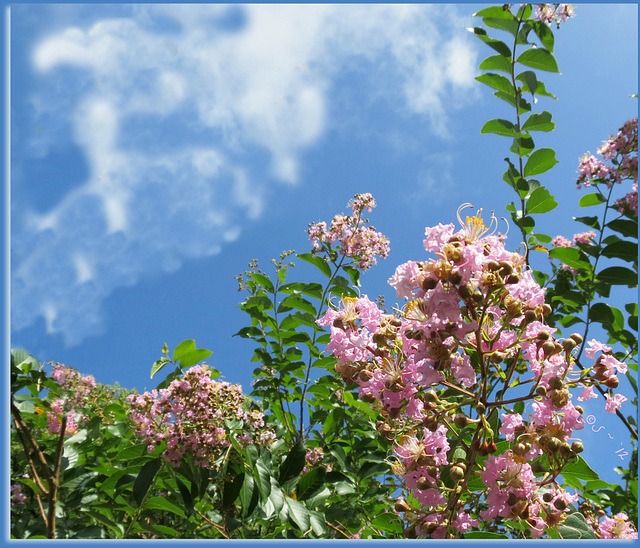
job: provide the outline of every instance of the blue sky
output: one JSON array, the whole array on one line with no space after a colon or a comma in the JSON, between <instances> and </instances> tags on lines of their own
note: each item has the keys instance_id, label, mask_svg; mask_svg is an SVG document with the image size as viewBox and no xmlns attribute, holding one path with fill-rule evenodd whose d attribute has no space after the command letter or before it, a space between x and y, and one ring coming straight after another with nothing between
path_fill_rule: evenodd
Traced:
<instances>
[{"instance_id":1,"label":"blue sky","mask_svg":"<svg viewBox=\"0 0 640 548\"><path fill-rule=\"evenodd\" d=\"M235 277L255 257L264 268L285 249L308 252L307 224L347 211L346 202L357 192L372 192L378 203L370 221L391 240L391 256L363 277L363 292L397 302L386 281L399 263L423 257L424 226L455 221L456 208L465 201L502 216L509 191L501 180L509 145L505 138L480 135L480 127L490 118L511 116L511 111L474 80L479 62L491 52L467 31L482 4L439 5L171 5L15 4L11 12L11 347L24 347L42 361L60 361L108 384L118 381L125 387L153 388L148 372L165 341L171 349L188 337L214 352L209 362L248 391L253 368L251 343L231 336L245 324ZM556 56L563 74L542 78L559 101L541 100L538 108L551 110L558 128L552 134L539 134L536 144L556 148L559 165L541 178L562 206L539 221L541 230L554 236L582 231L570 219L579 212L575 180L578 161L637 112L637 102L628 96L637 92L637 4L577 4L575 17L556 32ZM629 444L612 417L601 417L602 397L593 407L604 430L583 435L585 442L602 443L605 431L614 434L608 463L619 445Z\"/></svg>"}]
</instances>

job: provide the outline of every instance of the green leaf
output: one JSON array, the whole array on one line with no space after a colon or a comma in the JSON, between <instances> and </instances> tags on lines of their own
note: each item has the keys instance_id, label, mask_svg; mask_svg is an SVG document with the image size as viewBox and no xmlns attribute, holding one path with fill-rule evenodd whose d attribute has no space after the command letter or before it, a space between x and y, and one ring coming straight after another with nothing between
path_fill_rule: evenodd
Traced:
<instances>
[{"instance_id":1,"label":"green leaf","mask_svg":"<svg viewBox=\"0 0 640 548\"><path fill-rule=\"evenodd\" d=\"M306 253L302 254L298 254L297 256L299 259L309 263L315 266L326 276L330 278L331 276L331 268L327 261L323 257L315 256L310 253Z\"/></svg>"},{"instance_id":2,"label":"green leaf","mask_svg":"<svg viewBox=\"0 0 640 548\"><path fill-rule=\"evenodd\" d=\"M507 535L496 533L484 531L472 531L464 534L464 539L506 539L510 538Z\"/></svg>"},{"instance_id":3,"label":"green leaf","mask_svg":"<svg viewBox=\"0 0 640 548\"><path fill-rule=\"evenodd\" d=\"M583 259L579 250L574 247L555 247L549 251L549 257L552 258L558 259L569 267L581 270L588 270L591 268L591 264Z\"/></svg>"},{"instance_id":4,"label":"green leaf","mask_svg":"<svg viewBox=\"0 0 640 548\"><path fill-rule=\"evenodd\" d=\"M622 240L611 243L602 250L602 255L611 258L618 258L633 263L637 262L638 258L638 244L633 242L625 241Z\"/></svg>"},{"instance_id":5,"label":"green leaf","mask_svg":"<svg viewBox=\"0 0 640 548\"><path fill-rule=\"evenodd\" d=\"M373 527L382 531L400 535L404 529L403 522L397 514L389 512L386 512L375 517L372 522Z\"/></svg>"},{"instance_id":6,"label":"green leaf","mask_svg":"<svg viewBox=\"0 0 640 548\"><path fill-rule=\"evenodd\" d=\"M266 501L269 497L271 490L271 480L270 473L267 467L261 460L257 460L253 468L253 475L256 482L261 495L263 501Z\"/></svg>"},{"instance_id":7,"label":"green leaf","mask_svg":"<svg viewBox=\"0 0 640 548\"><path fill-rule=\"evenodd\" d=\"M499 40L489 37L484 29L480 27L476 27L469 29L476 36L490 47L496 51L500 54L508 58L512 57L511 56L511 51L509 47L503 42Z\"/></svg>"},{"instance_id":8,"label":"green leaf","mask_svg":"<svg viewBox=\"0 0 640 548\"><path fill-rule=\"evenodd\" d=\"M629 287L636 287L638 283L638 274L632 270L625 267L613 266L605 269L598 273L597 276L599 280L615 285L626 285Z\"/></svg>"},{"instance_id":9,"label":"green leaf","mask_svg":"<svg viewBox=\"0 0 640 548\"><path fill-rule=\"evenodd\" d=\"M162 463L161 458L155 458L145 463L139 473L134 482L133 489L133 495L139 507L140 506L157 473L161 467Z\"/></svg>"},{"instance_id":10,"label":"green leaf","mask_svg":"<svg viewBox=\"0 0 640 548\"><path fill-rule=\"evenodd\" d=\"M272 294L274 292L274 288L273 284L268 277L264 275L259 273L254 272L250 274L251 278L258 284L263 288Z\"/></svg>"},{"instance_id":11,"label":"green leaf","mask_svg":"<svg viewBox=\"0 0 640 548\"><path fill-rule=\"evenodd\" d=\"M245 473L241 473L237 475L224 482L223 491L222 502L224 509L232 505L238 497L244 481L245 477Z\"/></svg>"},{"instance_id":12,"label":"green leaf","mask_svg":"<svg viewBox=\"0 0 640 548\"><path fill-rule=\"evenodd\" d=\"M308 499L324 486L324 483L326 471L322 466L317 468L314 468L300 477L296 487L296 498L300 501Z\"/></svg>"},{"instance_id":13,"label":"green leaf","mask_svg":"<svg viewBox=\"0 0 640 548\"><path fill-rule=\"evenodd\" d=\"M194 365L211 356L212 355L212 351L205 349L196 349L182 356L180 360L180 367L183 369Z\"/></svg>"},{"instance_id":14,"label":"green leaf","mask_svg":"<svg viewBox=\"0 0 640 548\"><path fill-rule=\"evenodd\" d=\"M558 205L554 198L545 187L537 187L532 193L526 204L527 211L527 215L532 214L539 214L548 212L554 209Z\"/></svg>"},{"instance_id":15,"label":"green leaf","mask_svg":"<svg viewBox=\"0 0 640 548\"><path fill-rule=\"evenodd\" d=\"M239 497L242 507L242 516L245 518L252 514L256 507L259 501L259 491L256 486L252 476L245 475L244 480L240 489Z\"/></svg>"},{"instance_id":16,"label":"green leaf","mask_svg":"<svg viewBox=\"0 0 640 548\"><path fill-rule=\"evenodd\" d=\"M299 476L305 465L305 458L306 452L304 446L301 442L297 442L293 447L282 464L279 470L279 474L278 483L281 485L290 480Z\"/></svg>"},{"instance_id":17,"label":"green leaf","mask_svg":"<svg viewBox=\"0 0 640 548\"><path fill-rule=\"evenodd\" d=\"M526 50L518 57L517 62L529 67L550 72L558 73L559 71L555 58L551 52L543 48L531 48Z\"/></svg>"},{"instance_id":18,"label":"green leaf","mask_svg":"<svg viewBox=\"0 0 640 548\"><path fill-rule=\"evenodd\" d=\"M597 538L593 530L587 523L583 515L578 512L569 515L563 523L557 527L557 531L561 538L566 539L595 539Z\"/></svg>"},{"instance_id":19,"label":"green leaf","mask_svg":"<svg viewBox=\"0 0 640 548\"><path fill-rule=\"evenodd\" d=\"M582 457L578 455L578 460L567 464L562 470L562 475L566 478L572 477L578 480L589 481L600 479L597 473L593 471Z\"/></svg>"},{"instance_id":20,"label":"green leaf","mask_svg":"<svg viewBox=\"0 0 640 548\"><path fill-rule=\"evenodd\" d=\"M508 9L504 10L502 6L490 6L472 14L473 17L489 17L494 18L509 19L513 20L514 18L513 14Z\"/></svg>"},{"instance_id":21,"label":"green leaf","mask_svg":"<svg viewBox=\"0 0 640 548\"><path fill-rule=\"evenodd\" d=\"M480 70L499 70L505 72L510 75L511 71L511 64L510 57L506 57L503 55L497 54L499 55L493 55L483 60L479 67Z\"/></svg>"},{"instance_id":22,"label":"green leaf","mask_svg":"<svg viewBox=\"0 0 640 548\"><path fill-rule=\"evenodd\" d=\"M285 497L285 502L288 508L288 515L292 522L297 526L300 531L304 533L308 531L310 527L310 515L308 510L300 503L289 497Z\"/></svg>"},{"instance_id":23,"label":"green leaf","mask_svg":"<svg viewBox=\"0 0 640 548\"><path fill-rule=\"evenodd\" d=\"M173 362L177 362L184 356L192 351L196 349L195 340L189 339L191 340L185 340L180 343L175 349L173 353Z\"/></svg>"},{"instance_id":24,"label":"green leaf","mask_svg":"<svg viewBox=\"0 0 640 548\"><path fill-rule=\"evenodd\" d=\"M150 374L150 378L152 379L156 373L158 373L166 364L171 362L170 358L165 357L163 357L153 363Z\"/></svg>"},{"instance_id":25,"label":"green leaf","mask_svg":"<svg viewBox=\"0 0 640 548\"><path fill-rule=\"evenodd\" d=\"M548 51L552 52L554 48L554 38L553 33L550 26L541 21L529 21L529 23L540 40L542 44Z\"/></svg>"},{"instance_id":26,"label":"green leaf","mask_svg":"<svg viewBox=\"0 0 640 548\"><path fill-rule=\"evenodd\" d=\"M531 114L525 123L522 128L523 131L541 131L548 132L554 130L555 126L555 123L551 121L552 117L550 113L546 111L539 114Z\"/></svg>"},{"instance_id":27,"label":"green leaf","mask_svg":"<svg viewBox=\"0 0 640 548\"><path fill-rule=\"evenodd\" d=\"M522 72L516 76L516 80L517 80L525 84L523 90L529 92L534 96L538 88L538 80L536 74L532 71L527 70Z\"/></svg>"},{"instance_id":28,"label":"green leaf","mask_svg":"<svg viewBox=\"0 0 640 548\"><path fill-rule=\"evenodd\" d=\"M555 150L548 148L542 148L533 152L528 159L524 169L524 176L529 177L543 173L551 169L554 165L558 163L555 156Z\"/></svg>"},{"instance_id":29,"label":"green leaf","mask_svg":"<svg viewBox=\"0 0 640 548\"><path fill-rule=\"evenodd\" d=\"M345 411L341 408L334 408L329 414L327 418L322 427L322 431L325 436L337 433L342 427L343 422L345 417Z\"/></svg>"},{"instance_id":30,"label":"green leaf","mask_svg":"<svg viewBox=\"0 0 640 548\"><path fill-rule=\"evenodd\" d=\"M182 498L187 515L192 515L195 511L193 498L189 490L183 482L177 477L175 479Z\"/></svg>"},{"instance_id":31,"label":"green leaf","mask_svg":"<svg viewBox=\"0 0 640 548\"><path fill-rule=\"evenodd\" d=\"M531 153L535 147L534 141L529 134L524 133L520 133L515 137L512 145L510 150L521 157L525 156Z\"/></svg>"},{"instance_id":32,"label":"green leaf","mask_svg":"<svg viewBox=\"0 0 640 548\"><path fill-rule=\"evenodd\" d=\"M514 137L517 133L515 125L511 122L507 120L499 119L494 119L486 122L481 129L481 133L484 134L491 133L510 137Z\"/></svg>"},{"instance_id":33,"label":"green leaf","mask_svg":"<svg viewBox=\"0 0 640 548\"><path fill-rule=\"evenodd\" d=\"M582 196L579 202L580 207L586 207L600 205L607 200L599 193L590 193Z\"/></svg>"},{"instance_id":34,"label":"green leaf","mask_svg":"<svg viewBox=\"0 0 640 548\"><path fill-rule=\"evenodd\" d=\"M282 300L278 308L278 313L285 312L294 308L313 315L315 316L317 313L315 308L312 303L303 298L296 295L292 295Z\"/></svg>"},{"instance_id":35,"label":"green leaf","mask_svg":"<svg viewBox=\"0 0 640 548\"><path fill-rule=\"evenodd\" d=\"M145 504L145 509L156 510L161 510L171 512L181 517L182 518L186 518L186 515L183 509L178 506L167 499L167 497L161 496L157 496L155 497L149 498Z\"/></svg>"},{"instance_id":36,"label":"green leaf","mask_svg":"<svg viewBox=\"0 0 640 548\"><path fill-rule=\"evenodd\" d=\"M511 81L504 76L498 74L492 73L485 73L476 77L476 80L487 85L492 88L507 94L515 95L515 91Z\"/></svg>"},{"instance_id":37,"label":"green leaf","mask_svg":"<svg viewBox=\"0 0 640 548\"><path fill-rule=\"evenodd\" d=\"M597 216L583 216L581 217L574 217L574 221L575 220L582 223L591 228L598 230L600 230L600 226L599 221Z\"/></svg>"},{"instance_id":38,"label":"green leaf","mask_svg":"<svg viewBox=\"0 0 640 548\"><path fill-rule=\"evenodd\" d=\"M624 219L616 219L609 222L606 226L615 231L625 236L637 238L638 236L638 225L637 221L633 221Z\"/></svg>"}]
</instances>

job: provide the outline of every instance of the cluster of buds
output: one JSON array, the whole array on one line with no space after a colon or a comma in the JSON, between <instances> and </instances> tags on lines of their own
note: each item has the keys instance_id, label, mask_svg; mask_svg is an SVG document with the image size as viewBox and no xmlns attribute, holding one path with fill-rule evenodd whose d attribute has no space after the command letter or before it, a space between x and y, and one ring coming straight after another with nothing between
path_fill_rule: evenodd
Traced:
<instances>
[{"instance_id":1,"label":"cluster of buds","mask_svg":"<svg viewBox=\"0 0 640 548\"><path fill-rule=\"evenodd\" d=\"M162 456L176 467L185 454L192 454L196 464L203 467L212 468L220 451L230 445L230 436L235 436L239 443L246 445L250 444L267 445L276 438L274 432L265 427L264 416L260 411L247 411L241 386L212 380L209 368L203 364L188 369L182 378L173 380L167 388L126 397L131 407L130 415L137 434L143 437L149 452L153 452L160 445L167 444ZM238 427L231 429L226 421L242 421Z\"/></svg>"},{"instance_id":2,"label":"cluster of buds","mask_svg":"<svg viewBox=\"0 0 640 548\"><path fill-rule=\"evenodd\" d=\"M348 204L352 209L352 215L348 216L340 215L335 215L328 228L325 222L310 224L308 234L313 243L313 253L324 252L334 260L340 255L352 259L354 267L364 271L377 263L377 258L387 258L389 251L389 241L362 217L364 210L370 211L377 205L371 194L356 194ZM335 244L336 250L332 249Z\"/></svg>"},{"instance_id":3,"label":"cluster of buds","mask_svg":"<svg viewBox=\"0 0 640 548\"><path fill-rule=\"evenodd\" d=\"M506 250L494 216L487 228L480 213L463 221L458 214L461 230L450 224L425 229L424 248L436 255L432 259L400 265L389 282L408 303L393 315L383 313L367 296L343 299L338 308L329 310L317 323L331 328L331 340L326 349L337 357L336 371L346 383L358 385L359 397L378 410L377 431L394 446L393 473L400 477L411 496L397 504L408 525L407 536L456 537L477 524L478 516L488 522L498 518L519 519L536 539L565 520L567 506L579 498L565 491L556 481L564 466L576 460L583 447L573 434L584 427L581 407L573 405L571 389L582 388L578 401L591 397L594 386L601 384L611 389L617 373L624 373L627 367L612 356L611 349L593 340L584 354L595 361L593 367L578 370L573 353L584 343L579 333L563 339L544 320L552 311L521 255ZM499 414L509 403L520 403L520 410Z\"/></svg>"}]
</instances>

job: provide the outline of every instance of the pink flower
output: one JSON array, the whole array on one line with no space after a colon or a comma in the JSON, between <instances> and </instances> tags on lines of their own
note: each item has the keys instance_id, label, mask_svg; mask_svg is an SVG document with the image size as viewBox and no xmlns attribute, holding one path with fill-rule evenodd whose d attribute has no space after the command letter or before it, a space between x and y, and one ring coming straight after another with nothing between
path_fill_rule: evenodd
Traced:
<instances>
[{"instance_id":1,"label":"pink flower","mask_svg":"<svg viewBox=\"0 0 640 548\"><path fill-rule=\"evenodd\" d=\"M615 413L619 408L620 410L621 405L624 401L628 401L626 397L620 394L616 394L612 396L608 393L605 393L604 396L607 401L605 405L605 412Z\"/></svg>"},{"instance_id":2,"label":"pink flower","mask_svg":"<svg viewBox=\"0 0 640 548\"><path fill-rule=\"evenodd\" d=\"M592 398L597 398L598 394L594 392L594 390L592 386L586 386L583 384L579 384L584 388L583 392L576 398L580 401L585 401Z\"/></svg>"},{"instance_id":3,"label":"pink flower","mask_svg":"<svg viewBox=\"0 0 640 548\"><path fill-rule=\"evenodd\" d=\"M624 513L618 513L611 518L607 517L604 518L599 526L599 531L602 539L638 539L638 533L634 530L632 525L628 520L628 516Z\"/></svg>"},{"instance_id":4,"label":"pink flower","mask_svg":"<svg viewBox=\"0 0 640 548\"><path fill-rule=\"evenodd\" d=\"M499 430L499 434L504 434L508 441L514 441L514 431L516 427L523 424L523 417L519 414L515 413L513 414L502 414L502 425Z\"/></svg>"},{"instance_id":5,"label":"pink flower","mask_svg":"<svg viewBox=\"0 0 640 548\"><path fill-rule=\"evenodd\" d=\"M611 352L611 347L599 342L595 339L593 339L586 344L590 347L585 350L585 355L590 358L594 359L595 353L599 351L606 353Z\"/></svg>"}]
</instances>

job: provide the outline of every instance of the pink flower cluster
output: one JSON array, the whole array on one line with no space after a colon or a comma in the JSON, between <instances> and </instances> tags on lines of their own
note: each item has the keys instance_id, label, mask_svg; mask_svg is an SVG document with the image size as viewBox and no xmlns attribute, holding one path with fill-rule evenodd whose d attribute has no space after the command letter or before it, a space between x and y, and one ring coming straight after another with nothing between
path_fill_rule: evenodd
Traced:
<instances>
[{"instance_id":1,"label":"pink flower cluster","mask_svg":"<svg viewBox=\"0 0 640 548\"><path fill-rule=\"evenodd\" d=\"M213 380L205 364L195 366L186 371L183 377L173 380L167 388L126 397L131 406L131 416L136 433L143 437L150 453L165 442L167 447L161 455L173 465L178 466L180 459L187 453L193 455L196 464L203 467L213 467L220 450L231 445L230 436L234 436L242 444L269 444L275 437L274 431L266 428L261 411L245 411L245 400L240 386ZM237 434L230 430L224 421L242 421Z\"/></svg>"},{"instance_id":2,"label":"pink flower cluster","mask_svg":"<svg viewBox=\"0 0 640 548\"><path fill-rule=\"evenodd\" d=\"M330 327L331 339L326 350L337 357L336 371L348 383L357 383L361 400L371 403L381 415L377 428L381 435L394 443L393 473L401 477L415 504L399 501L395 508L411 523L411 534L436 538L456 537L477 524L477 516L487 520L506 518L521 520L535 538L564 520L566 506L578 499L553 481L537 477L532 463L544 454L549 464L560 470L582 450L582 443L574 440L574 432L585 427L581 409L573 405L569 387L580 384L585 390L601 383L613 387L626 366L614 358L608 348L592 340L586 355L595 360L595 365L582 372L576 366L571 352L583 342L578 333L559 341L554 335L557 330L545 324L545 316L551 312L542 289L535 281L522 256L506 249L503 236L496 235L497 220L486 227L480 213L465 220L460 231L451 224L426 229L424 247L436 257L402 264L388 281L408 303L394 315L383 313L368 297L344 298L338 308L329 310L317 324ZM492 415L509 402L527 402L526 412L502 414L502 426L495 433L489 425ZM479 494L463 497L474 471L479 471L484 485ZM497 397L490 387L502 379L504 388ZM510 443L497 454L500 434ZM588 235L577 235L577 241L589 241ZM470 441L460 442L464 428ZM516 386L514 399L509 400L509 390ZM616 395L608 401L622 401ZM490 456L482 463L476 458Z\"/></svg>"},{"instance_id":3,"label":"pink flower cluster","mask_svg":"<svg viewBox=\"0 0 640 548\"><path fill-rule=\"evenodd\" d=\"M352 209L352 216L335 215L328 228L326 222L321 222L309 225L308 235L313 242L313 253L323 251L330 253L335 243L338 252L345 257L353 259L355 268L365 271L377 262L377 257L386 258L389 252L389 241L372 226L368 225L368 221L361 218L364 210L371 211L376 205L375 201L370 193L356 195L348 204Z\"/></svg>"},{"instance_id":4,"label":"pink flower cluster","mask_svg":"<svg viewBox=\"0 0 640 548\"><path fill-rule=\"evenodd\" d=\"M79 426L85 424L88 419L87 409L96 401L96 384L93 376L83 376L77 371L62 364L55 364L53 370L52 377L60 387L57 397L50 403L50 409L47 413L48 431L54 434L60 434L62 417L66 414L67 420L65 431L65 435L70 435L76 432Z\"/></svg>"},{"instance_id":5,"label":"pink flower cluster","mask_svg":"<svg viewBox=\"0 0 640 548\"><path fill-rule=\"evenodd\" d=\"M574 15L574 7L570 4L537 4L535 7L534 18L547 24L555 23L559 29L560 24L566 22L566 20Z\"/></svg>"},{"instance_id":6,"label":"pink flower cluster","mask_svg":"<svg viewBox=\"0 0 640 548\"><path fill-rule=\"evenodd\" d=\"M10 490L10 504L12 507L22 505L26 501L26 497L23 492L22 488L22 484L18 483L11 483Z\"/></svg>"},{"instance_id":7,"label":"pink flower cluster","mask_svg":"<svg viewBox=\"0 0 640 548\"><path fill-rule=\"evenodd\" d=\"M625 123L618 131L617 135L613 136L599 148L597 154L602 157L602 161L591 154L585 154L580 161L578 168L579 176L577 180L578 190L584 186L588 187L603 181L610 188L614 185L630 178L636 185L634 190L637 199L638 165L637 153L638 149L638 135L637 118L633 118ZM609 161L612 165L607 165L603 161Z\"/></svg>"}]
</instances>

